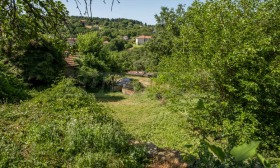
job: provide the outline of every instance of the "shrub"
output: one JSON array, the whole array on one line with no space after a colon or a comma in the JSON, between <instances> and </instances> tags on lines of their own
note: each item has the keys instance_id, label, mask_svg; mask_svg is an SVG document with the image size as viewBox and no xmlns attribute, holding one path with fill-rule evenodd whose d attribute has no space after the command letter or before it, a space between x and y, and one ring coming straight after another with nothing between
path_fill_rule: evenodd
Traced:
<instances>
[{"instance_id":1,"label":"shrub","mask_svg":"<svg viewBox=\"0 0 280 168\"><path fill-rule=\"evenodd\" d=\"M133 90L137 92L142 91L144 87L141 83L142 82L140 82L137 80L133 80L132 82Z\"/></svg>"},{"instance_id":2,"label":"shrub","mask_svg":"<svg viewBox=\"0 0 280 168\"><path fill-rule=\"evenodd\" d=\"M259 1L237 1L215 0L213 1L200 2L195 1L190 8L186 9L179 8L176 10L163 10L160 17L164 24L165 31L172 33L174 28L179 31L179 35L173 35L173 43L175 44L169 57L162 59L159 65L160 72L158 77L158 81L169 86L167 87L175 93L180 91L182 95L192 92L197 92L198 104L204 104L203 109L194 108L190 110L188 119L193 125L193 130L198 130L202 136L218 141L228 148L254 140L263 141L259 149L264 153L268 152L270 157L279 157L279 150L280 139L279 135L280 129L279 121L280 117L279 113L280 99L279 92L280 88L279 53L279 25L280 21L279 12L279 0ZM189 106L186 102L179 103L183 106ZM177 19L172 19L173 15ZM174 102L179 98L175 98Z\"/></svg>"},{"instance_id":3,"label":"shrub","mask_svg":"<svg viewBox=\"0 0 280 168\"><path fill-rule=\"evenodd\" d=\"M0 62L0 103L9 102L16 102L20 100L26 99L28 96L25 90L26 88L26 87L23 82L19 79L13 74L8 71L7 67Z\"/></svg>"},{"instance_id":4,"label":"shrub","mask_svg":"<svg viewBox=\"0 0 280 168\"><path fill-rule=\"evenodd\" d=\"M65 61L64 61L62 53L58 47L54 43L44 38L41 38L36 40L31 40L25 48L23 54L19 54L15 59L12 59L13 63L21 70L21 74L24 80L33 86L48 85L52 84L57 77L63 72L65 65Z\"/></svg>"},{"instance_id":5,"label":"shrub","mask_svg":"<svg viewBox=\"0 0 280 168\"><path fill-rule=\"evenodd\" d=\"M110 111L106 108L97 104L93 95L87 93L83 90L74 86L73 82L67 79L62 81L57 85L40 93L34 98L17 106L12 106L6 105L0 108L0 138L0 167L130 167L125 163L133 163L131 167L141 167L142 163L138 160L140 156L130 157L136 150L129 143L130 136L127 135L122 128L120 123L114 120L109 113Z\"/></svg>"}]
</instances>

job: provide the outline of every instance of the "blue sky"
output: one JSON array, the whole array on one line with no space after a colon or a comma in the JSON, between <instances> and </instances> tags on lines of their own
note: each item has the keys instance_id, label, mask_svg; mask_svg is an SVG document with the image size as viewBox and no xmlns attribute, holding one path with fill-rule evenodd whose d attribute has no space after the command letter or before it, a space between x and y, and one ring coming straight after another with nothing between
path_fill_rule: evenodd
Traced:
<instances>
[{"instance_id":1,"label":"blue sky","mask_svg":"<svg viewBox=\"0 0 280 168\"><path fill-rule=\"evenodd\" d=\"M93 12L93 17L112 18L125 18L137 20L141 21L144 23L151 24L155 24L156 22L154 16L155 14L159 14L161 10L162 5L163 6L171 8L175 8L180 4L184 4L188 6L192 4L193 0L119 0L121 4L119 4L115 1L116 2L113 7L113 9L111 12L111 0L106 0L106 4L103 3L103 0L93 0L92 8ZM67 0L61 0L66 6L68 9L70 13L70 15L76 15L80 16L79 10L76 7L74 0L68 0L68 2L65 1ZM86 10L85 9L84 5L79 6L81 7L82 12ZM84 0L78 0L82 3L83 3Z\"/></svg>"}]
</instances>

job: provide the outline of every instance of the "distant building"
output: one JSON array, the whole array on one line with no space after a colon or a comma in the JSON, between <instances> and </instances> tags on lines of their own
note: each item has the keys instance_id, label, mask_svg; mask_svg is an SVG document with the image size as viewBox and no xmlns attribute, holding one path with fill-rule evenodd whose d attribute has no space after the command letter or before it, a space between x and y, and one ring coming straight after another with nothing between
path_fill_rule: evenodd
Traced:
<instances>
[{"instance_id":1,"label":"distant building","mask_svg":"<svg viewBox=\"0 0 280 168\"><path fill-rule=\"evenodd\" d=\"M128 40L129 39L128 36L123 36L123 40Z\"/></svg>"},{"instance_id":2,"label":"distant building","mask_svg":"<svg viewBox=\"0 0 280 168\"><path fill-rule=\"evenodd\" d=\"M109 40L108 42L107 40L102 43L104 44L109 44Z\"/></svg>"},{"instance_id":3,"label":"distant building","mask_svg":"<svg viewBox=\"0 0 280 168\"><path fill-rule=\"evenodd\" d=\"M67 42L70 46L74 46L72 45L76 44L76 40L78 39L74 38L69 38L68 37Z\"/></svg>"},{"instance_id":4,"label":"distant building","mask_svg":"<svg viewBox=\"0 0 280 168\"><path fill-rule=\"evenodd\" d=\"M136 40L136 45L142 45L147 42L153 37L149 36L142 35L142 36L137 37Z\"/></svg>"},{"instance_id":5,"label":"distant building","mask_svg":"<svg viewBox=\"0 0 280 168\"><path fill-rule=\"evenodd\" d=\"M64 72L66 76L71 77L77 77L78 75L78 66L79 68L78 62L77 64L75 60L78 59L78 56L68 55L69 56L65 58L66 65L65 70L65 72Z\"/></svg>"},{"instance_id":6,"label":"distant building","mask_svg":"<svg viewBox=\"0 0 280 168\"><path fill-rule=\"evenodd\" d=\"M86 26L86 20L80 20L80 22L82 26Z\"/></svg>"},{"instance_id":7,"label":"distant building","mask_svg":"<svg viewBox=\"0 0 280 168\"><path fill-rule=\"evenodd\" d=\"M93 26L86 25L85 28L90 29L92 29Z\"/></svg>"},{"instance_id":8,"label":"distant building","mask_svg":"<svg viewBox=\"0 0 280 168\"><path fill-rule=\"evenodd\" d=\"M96 30L100 30L100 27L98 25L94 25L93 27L92 25L92 29Z\"/></svg>"}]
</instances>

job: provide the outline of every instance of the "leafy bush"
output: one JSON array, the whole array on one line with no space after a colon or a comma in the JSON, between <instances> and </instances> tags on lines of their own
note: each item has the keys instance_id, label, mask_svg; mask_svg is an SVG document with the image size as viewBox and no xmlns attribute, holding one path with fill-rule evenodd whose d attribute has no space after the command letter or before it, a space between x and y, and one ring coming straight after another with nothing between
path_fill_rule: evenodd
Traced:
<instances>
[{"instance_id":1,"label":"leafy bush","mask_svg":"<svg viewBox=\"0 0 280 168\"><path fill-rule=\"evenodd\" d=\"M83 90L74 86L72 80L64 80L57 85L40 93L33 99L16 106L5 105L0 108L0 149L0 167L139 167L143 166L139 158L145 156L144 153L129 145L129 140L131 137L126 134L122 128L120 123L114 120L109 113L108 109L97 104L93 94L88 94ZM139 155L134 155L134 153L138 151Z\"/></svg>"},{"instance_id":2,"label":"leafy bush","mask_svg":"<svg viewBox=\"0 0 280 168\"><path fill-rule=\"evenodd\" d=\"M84 66L82 66L79 70L79 74L77 78L77 82L86 89L93 89L98 85L96 84L100 83L100 75L96 69L91 68Z\"/></svg>"},{"instance_id":3,"label":"leafy bush","mask_svg":"<svg viewBox=\"0 0 280 168\"><path fill-rule=\"evenodd\" d=\"M78 49L80 53L80 57L77 61L80 66L78 78L78 83L82 84L86 89L93 89L99 84L102 82L102 74L106 74L106 73L111 71L113 66L115 66L107 50L103 48L103 44L100 37L99 36L96 32L91 32L83 35L79 35L77 39Z\"/></svg>"},{"instance_id":4,"label":"leafy bush","mask_svg":"<svg viewBox=\"0 0 280 168\"><path fill-rule=\"evenodd\" d=\"M279 0L259 1L239 1L215 0L203 2L196 1L187 9L180 7L176 10L163 10L159 19L158 27L163 27L165 31L170 32L165 34L159 34L159 37L164 36L161 40L173 35L171 39L174 47L171 48L171 54L160 61L159 68L160 72L157 79L160 84L168 85L168 89L172 90L175 101L179 99L185 99L175 97L178 92L184 95L190 92L196 92L200 97L191 95L190 99L196 99L198 103L197 107L193 106L189 114L189 122L193 123L193 128L203 136L220 142L226 149L253 140L261 141L260 150L268 156L275 157L280 157L279 149L280 139L279 135L280 129L279 121L280 117L279 113L280 99L280 81L279 60L280 56L279 43L279 25L280 21L279 12ZM157 49L165 46L170 40L166 40L162 45L153 49L158 54L162 53ZM186 102L182 101L180 106L189 106Z\"/></svg>"},{"instance_id":5,"label":"leafy bush","mask_svg":"<svg viewBox=\"0 0 280 168\"><path fill-rule=\"evenodd\" d=\"M123 71L135 70L140 71L148 70L150 71L154 71L156 65L155 64L155 59L153 58L153 54L150 52L144 47L139 47L141 48L133 48L129 50L122 51L114 54L116 55L115 61Z\"/></svg>"},{"instance_id":6,"label":"leafy bush","mask_svg":"<svg viewBox=\"0 0 280 168\"><path fill-rule=\"evenodd\" d=\"M10 102L15 102L21 100L26 99L28 96L26 92L26 87L23 82L24 81L19 80L16 76L8 71L7 67L0 62L0 105L1 103Z\"/></svg>"},{"instance_id":7,"label":"leafy bush","mask_svg":"<svg viewBox=\"0 0 280 168\"><path fill-rule=\"evenodd\" d=\"M93 55L99 57L102 50L103 46L101 39L96 32L88 32L90 33L83 34L79 34L77 38L77 43L79 52L84 53L82 54L93 53L95 54Z\"/></svg>"},{"instance_id":8,"label":"leafy bush","mask_svg":"<svg viewBox=\"0 0 280 168\"><path fill-rule=\"evenodd\" d=\"M137 80L133 80L132 82L133 88L133 90L137 92L141 91L141 90L145 87L141 84L142 83Z\"/></svg>"},{"instance_id":9,"label":"leafy bush","mask_svg":"<svg viewBox=\"0 0 280 168\"><path fill-rule=\"evenodd\" d=\"M24 47L23 52L13 59L11 59L14 64L21 70L21 75L24 79L27 82L34 86L47 85L52 84L57 77L62 73L64 69L65 63L61 50L55 42L50 39L45 38L41 38L36 40L30 40L26 47Z\"/></svg>"}]
</instances>

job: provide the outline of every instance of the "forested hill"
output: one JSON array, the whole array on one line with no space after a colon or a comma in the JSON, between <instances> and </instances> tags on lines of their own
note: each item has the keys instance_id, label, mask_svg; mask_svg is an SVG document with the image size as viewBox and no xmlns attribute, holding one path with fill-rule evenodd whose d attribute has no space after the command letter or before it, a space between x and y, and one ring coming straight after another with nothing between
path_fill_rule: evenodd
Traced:
<instances>
[{"instance_id":1,"label":"forested hill","mask_svg":"<svg viewBox=\"0 0 280 168\"><path fill-rule=\"evenodd\" d=\"M94 17L92 18L80 16L70 16L68 19L69 24L71 31L71 36L75 38L78 34L82 33L82 34L93 31L99 31L100 35L104 37L108 38L108 40L113 39L119 36L126 36L129 38L144 34L147 35L152 35L152 34L154 30L154 26L150 25L148 25L139 21L135 20L120 18L115 19L103 18Z\"/></svg>"}]
</instances>

